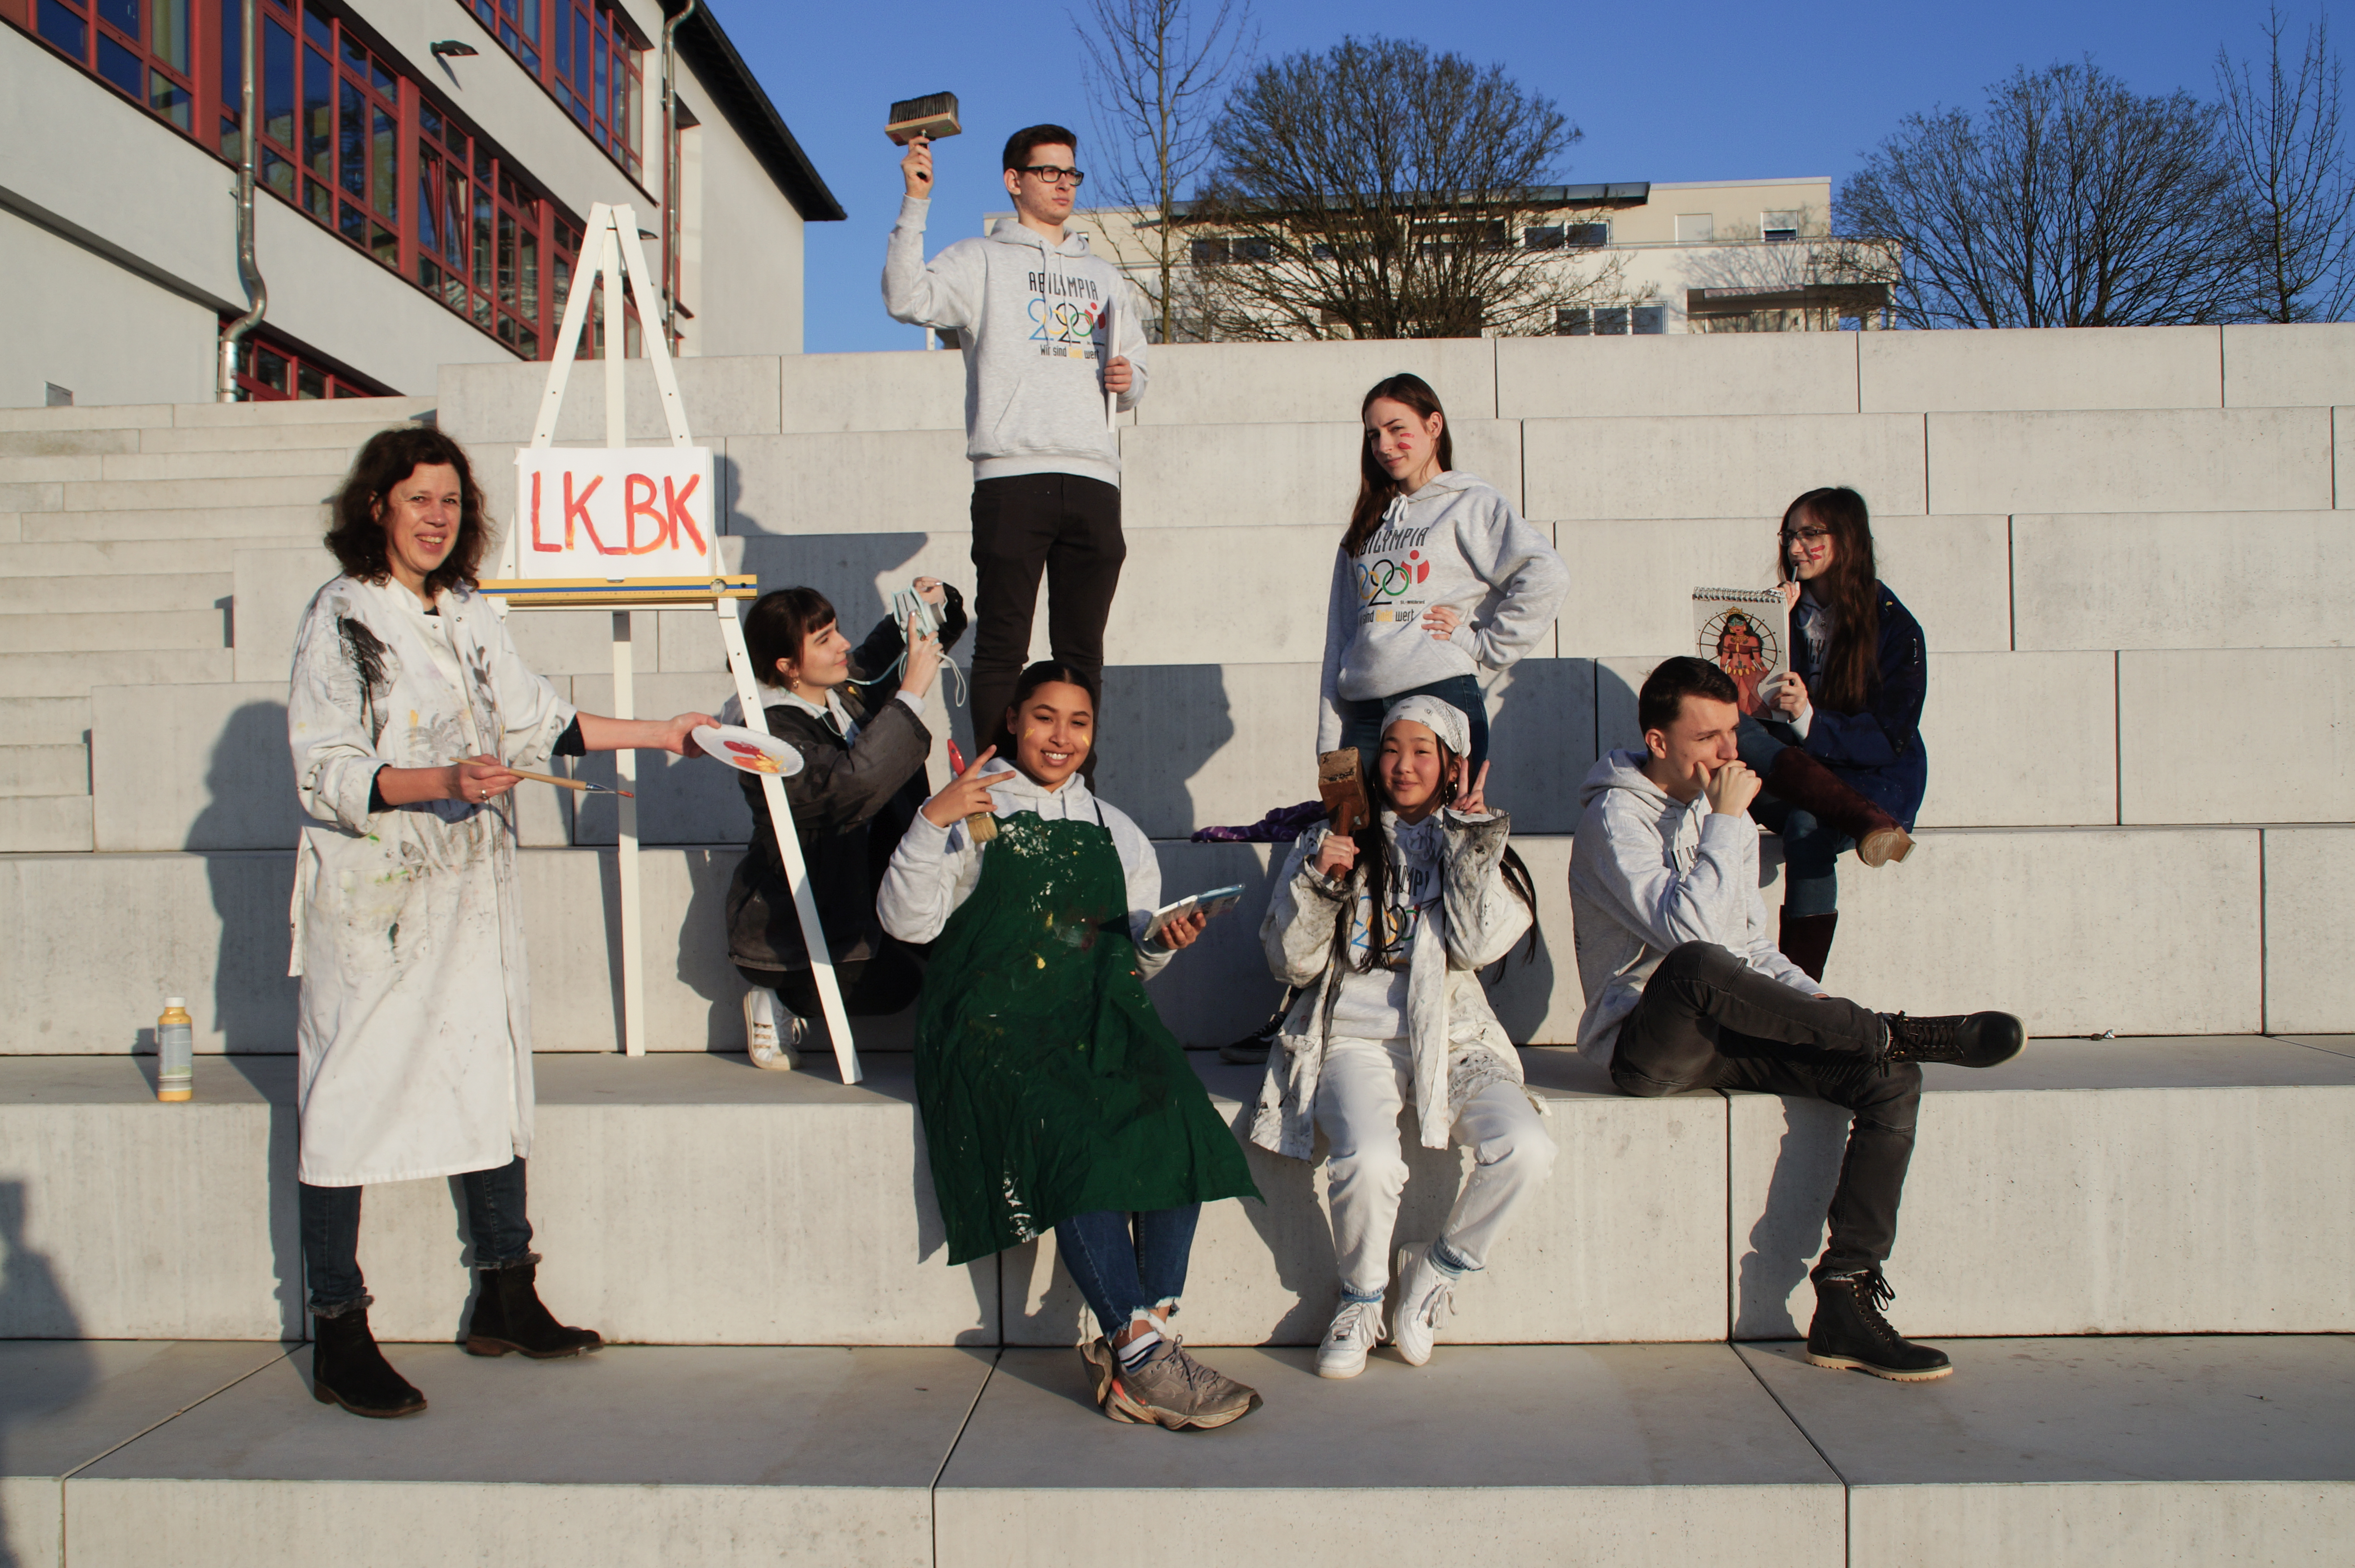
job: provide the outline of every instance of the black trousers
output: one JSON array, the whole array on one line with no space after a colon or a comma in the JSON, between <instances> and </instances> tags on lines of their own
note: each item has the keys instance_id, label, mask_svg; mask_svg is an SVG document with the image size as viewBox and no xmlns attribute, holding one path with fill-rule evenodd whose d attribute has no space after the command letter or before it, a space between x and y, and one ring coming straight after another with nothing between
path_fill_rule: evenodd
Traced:
<instances>
[{"instance_id":1,"label":"black trousers","mask_svg":"<svg viewBox=\"0 0 2355 1568\"><path fill-rule=\"evenodd\" d=\"M1756 972L1721 944L1695 942L1675 948L1661 961L1618 1033L1611 1073L1622 1093L1648 1097L1702 1088L1737 1089L1820 1099L1852 1112L1852 1125L1828 1216L1828 1241L1819 1269L1828 1274L1878 1267L1892 1248L1902 1188L1916 1135L1921 1071L1910 1062L1878 1070L1871 1064L1886 1032L1878 1015L1845 999L1812 997Z\"/></svg>"},{"instance_id":2,"label":"black trousers","mask_svg":"<svg viewBox=\"0 0 2355 1568\"><path fill-rule=\"evenodd\" d=\"M363 1191L362 1187L324 1187L298 1182L298 1218L312 1313L324 1317L340 1316L368 1300L357 1254ZM502 1167L465 1173L460 1178L475 1267L503 1268L529 1261L532 1230L527 1216L527 1163L519 1157Z\"/></svg>"},{"instance_id":3,"label":"black trousers","mask_svg":"<svg viewBox=\"0 0 2355 1568\"><path fill-rule=\"evenodd\" d=\"M1118 486L1083 476L1049 473L977 481L971 500L972 557L976 571L971 707L976 750L986 746L996 731L1028 651L1042 571L1048 585L1050 641L1054 657L1077 667L1101 688L1104 629L1125 555Z\"/></svg>"}]
</instances>

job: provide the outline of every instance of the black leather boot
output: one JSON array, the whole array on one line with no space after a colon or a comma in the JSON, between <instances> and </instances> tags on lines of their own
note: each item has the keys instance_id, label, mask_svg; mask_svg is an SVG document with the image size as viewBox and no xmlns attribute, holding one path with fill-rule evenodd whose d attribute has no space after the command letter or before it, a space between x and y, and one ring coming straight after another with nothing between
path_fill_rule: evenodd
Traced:
<instances>
[{"instance_id":1,"label":"black leather boot","mask_svg":"<svg viewBox=\"0 0 2355 1568\"><path fill-rule=\"evenodd\" d=\"M1818 1271L1814 1279L1818 1304L1807 1337L1806 1360L1814 1366L1839 1370L1859 1370L1893 1381L1926 1381L1948 1376L1954 1368L1945 1352L1906 1340L1882 1316L1880 1308L1893 1299L1893 1293L1878 1269L1828 1276Z\"/></svg>"},{"instance_id":2,"label":"black leather boot","mask_svg":"<svg viewBox=\"0 0 2355 1568\"><path fill-rule=\"evenodd\" d=\"M1881 1015L1890 1032L1884 1063L1945 1063L1976 1069L1990 1067L2010 1060L2022 1050L2025 1036L2021 1020L2008 1013L1987 1011L1961 1016L1911 1018L1902 1013Z\"/></svg>"},{"instance_id":3,"label":"black leather boot","mask_svg":"<svg viewBox=\"0 0 2355 1568\"><path fill-rule=\"evenodd\" d=\"M469 1354L498 1357L516 1350L536 1360L576 1356L601 1349L603 1343L597 1331L563 1326L557 1321L536 1296L537 1257L519 1264L479 1270L479 1289L463 1346Z\"/></svg>"},{"instance_id":4,"label":"black leather boot","mask_svg":"<svg viewBox=\"0 0 2355 1568\"><path fill-rule=\"evenodd\" d=\"M1901 823L1842 780L1828 767L1797 746L1786 746L1775 758L1763 782L1765 788L1785 803L1801 808L1855 840L1857 855L1865 866L1876 868L1891 861L1902 861L1912 850L1913 841Z\"/></svg>"},{"instance_id":5,"label":"black leather boot","mask_svg":"<svg viewBox=\"0 0 2355 1568\"><path fill-rule=\"evenodd\" d=\"M373 1418L393 1418L423 1412L428 1406L424 1397L389 1364L373 1339L365 1300L361 1306L336 1316L314 1317L313 1394L319 1403L336 1404L354 1414Z\"/></svg>"},{"instance_id":6,"label":"black leather boot","mask_svg":"<svg viewBox=\"0 0 2355 1568\"><path fill-rule=\"evenodd\" d=\"M1779 950L1811 978L1821 983L1839 917L1837 911L1813 915L1793 915L1786 907L1779 914Z\"/></svg>"}]
</instances>

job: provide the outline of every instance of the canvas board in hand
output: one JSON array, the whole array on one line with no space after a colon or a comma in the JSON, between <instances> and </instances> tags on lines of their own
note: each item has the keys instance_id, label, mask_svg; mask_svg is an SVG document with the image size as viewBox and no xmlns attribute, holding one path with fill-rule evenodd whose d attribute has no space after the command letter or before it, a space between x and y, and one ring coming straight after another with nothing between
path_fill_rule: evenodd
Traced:
<instances>
[{"instance_id":1,"label":"canvas board in hand","mask_svg":"<svg viewBox=\"0 0 2355 1568\"><path fill-rule=\"evenodd\" d=\"M1780 591L1695 588L1692 597L1695 655L1722 669L1736 685L1740 711L1753 718L1777 716L1771 705L1772 691L1790 667L1790 611Z\"/></svg>"}]
</instances>

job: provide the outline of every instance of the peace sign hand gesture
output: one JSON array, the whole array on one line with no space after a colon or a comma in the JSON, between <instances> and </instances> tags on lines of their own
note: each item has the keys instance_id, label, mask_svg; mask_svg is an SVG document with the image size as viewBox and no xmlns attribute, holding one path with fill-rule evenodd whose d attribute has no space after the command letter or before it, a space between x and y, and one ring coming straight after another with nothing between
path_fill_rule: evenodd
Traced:
<instances>
[{"instance_id":1,"label":"peace sign hand gesture","mask_svg":"<svg viewBox=\"0 0 2355 1568\"><path fill-rule=\"evenodd\" d=\"M1465 785L1465 775L1468 769L1468 759L1457 758L1455 770L1459 791L1452 809L1461 814L1471 816L1486 816L1485 785L1491 763L1484 759L1477 775Z\"/></svg>"},{"instance_id":2,"label":"peace sign hand gesture","mask_svg":"<svg viewBox=\"0 0 2355 1568\"><path fill-rule=\"evenodd\" d=\"M986 779L980 776L985 766L996 756L995 746L984 750L964 772L922 806L922 815L934 826L945 829L969 816L992 813L995 804L987 787L991 781L1007 776L1012 770L1002 768Z\"/></svg>"}]
</instances>

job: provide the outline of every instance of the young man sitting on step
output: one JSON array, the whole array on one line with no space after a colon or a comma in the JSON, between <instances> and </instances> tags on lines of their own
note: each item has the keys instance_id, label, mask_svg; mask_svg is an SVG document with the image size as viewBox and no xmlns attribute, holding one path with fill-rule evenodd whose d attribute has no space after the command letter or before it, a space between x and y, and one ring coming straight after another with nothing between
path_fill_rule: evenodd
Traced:
<instances>
[{"instance_id":1,"label":"young man sitting on step","mask_svg":"<svg viewBox=\"0 0 2355 1568\"><path fill-rule=\"evenodd\" d=\"M1812 1274L1817 1302L1806 1345L1809 1362L1902 1381L1936 1380L1953 1370L1945 1352L1906 1341L1880 1312L1893 1296L1883 1276L1915 1132L1923 1061L1987 1068L2012 1058L2024 1043L2021 1020L2000 1011L1932 1019L1878 1013L1828 994L1779 951L1759 892L1758 830L1746 813L1762 783L1736 755L1737 693L1729 677L1703 659L1668 658L1646 678L1638 699L1644 748L1607 753L1587 775L1569 879L1578 964L1587 1004L1577 1036L1582 1054L1607 1064L1621 1093L1647 1097L1715 1087L1817 1098L1852 1112L1853 1121L1828 1215L1829 1243Z\"/></svg>"}]
</instances>

